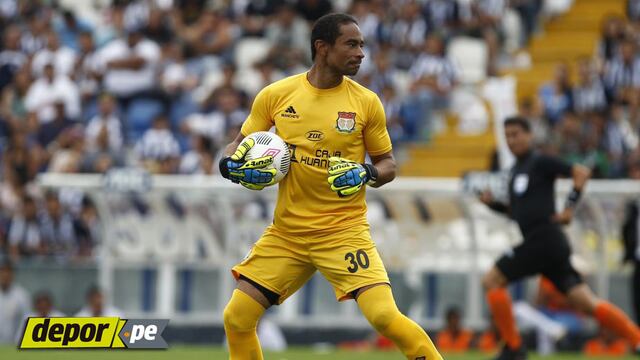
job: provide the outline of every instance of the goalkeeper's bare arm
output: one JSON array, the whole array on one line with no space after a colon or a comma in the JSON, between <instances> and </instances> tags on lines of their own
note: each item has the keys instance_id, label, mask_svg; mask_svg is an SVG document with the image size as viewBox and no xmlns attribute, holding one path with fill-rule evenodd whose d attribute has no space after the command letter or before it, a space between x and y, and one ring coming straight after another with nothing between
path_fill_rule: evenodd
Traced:
<instances>
[{"instance_id":1,"label":"goalkeeper's bare arm","mask_svg":"<svg viewBox=\"0 0 640 360\"><path fill-rule=\"evenodd\" d=\"M396 176L396 172L397 168L395 159L392 153L390 152L377 156L371 156L372 163L377 168L378 176L374 184L370 185L373 187L379 187L387 183L392 181Z\"/></svg>"}]
</instances>

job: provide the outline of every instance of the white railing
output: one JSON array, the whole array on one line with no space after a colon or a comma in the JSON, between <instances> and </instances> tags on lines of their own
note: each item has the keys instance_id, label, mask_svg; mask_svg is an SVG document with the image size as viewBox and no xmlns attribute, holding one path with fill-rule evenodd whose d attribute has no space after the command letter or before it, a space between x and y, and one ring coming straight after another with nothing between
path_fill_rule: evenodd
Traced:
<instances>
[{"instance_id":1,"label":"white railing","mask_svg":"<svg viewBox=\"0 0 640 360\"><path fill-rule=\"evenodd\" d=\"M133 179L131 174L106 181L101 175L45 174L38 179L42 187L83 191L95 199L103 225L104 243L98 255L99 281L115 304L128 310L130 316L169 317L173 324L220 323L222 310L235 285L228 269L240 260L270 221L276 189L252 192L217 177L197 176L151 176L146 182ZM452 302L464 308L467 325L474 327L483 327L481 275L503 251L519 241L520 235L511 222L490 212L462 189L462 181L457 179L399 178L379 189L368 189L369 215L372 233L386 265L410 295L396 291L397 300L410 315L429 327L440 326L439 316L443 308ZM591 266L584 271L595 278L595 292L609 298L609 274L619 271L620 246L616 246L624 202L640 194L640 181L590 181L576 220L568 229L576 253ZM313 279L313 287L304 288L278 308L272 318L282 324L293 326L367 326L353 302L338 307L325 280ZM152 288L155 305L149 310L133 307L126 309L126 299L136 298L138 290L116 282L116 271L134 274L142 269L153 269L156 284ZM571 185L564 179L558 183L559 202ZM191 287L186 285L188 277L181 278L181 271L186 269L190 274ZM191 307L179 299L189 293ZM140 213L140 203L147 212ZM142 183L147 187L136 189Z\"/></svg>"}]
</instances>

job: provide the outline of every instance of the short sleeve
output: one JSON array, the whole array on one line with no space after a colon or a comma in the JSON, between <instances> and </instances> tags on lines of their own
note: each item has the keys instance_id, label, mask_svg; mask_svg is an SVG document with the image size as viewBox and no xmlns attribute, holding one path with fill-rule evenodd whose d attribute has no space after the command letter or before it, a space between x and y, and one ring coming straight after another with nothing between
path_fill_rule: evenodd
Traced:
<instances>
[{"instance_id":1,"label":"short sleeve","mask_svg":"<svg viewBox=\"0 0 640 360\"><path fill-rule=\"evenodd\" d=\"M573 166L569 163L565 161L558 158L545 155L541 155L537 161L537 165L538 169L549 176L554 178L559 177L570 177L572 174L572 170Z\"/></svg>"},{"instance_id":2,"label":"short sleeve","mask_svg":"<svg viewBox=\"0 0 640 360\"><path fill-rule=\"evenodd\" d=\"M377 156L391 151L392 147L391 141L386 126L386 118L383 106L381 102L377 96L373 96L372 102L364 130L364 136L365 148L370 156Z\"/></svg>"},{"instance_id":3,"label":"short sleeve","mask_svg":"<svg viewBox=\"0 0 640 360\"><path fill-rule=\"evenodd\" d=\"M253 102L250 114L244 122L241 128L241 133L245 136L258 131L268 131L274 124L273 117L271 113L271 106L270 106L272 99L269 98L269 88L267 87L260 91L256 96Z\"/></svg>"}]
</instances>

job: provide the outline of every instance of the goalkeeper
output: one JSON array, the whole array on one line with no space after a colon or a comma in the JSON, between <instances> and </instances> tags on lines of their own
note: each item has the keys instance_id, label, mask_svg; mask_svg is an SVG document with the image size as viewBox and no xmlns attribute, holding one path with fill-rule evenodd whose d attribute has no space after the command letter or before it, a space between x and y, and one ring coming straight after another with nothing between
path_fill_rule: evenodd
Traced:
<instances>
[{"instance_id":1,"label":"goalkeeper","mask_svg":"<svg viewBox=\"0 0 640 360\"><path fill-rule=\"evenodd\" d=\"M220 171L223 176L250 189L258 190L273 183L274 171L268 170L269 157L256 161L243 161L247 152L253 145L250 140L241 140L251 133L272 128L291 146L291 166L288 174L279 184L278 197L273 221L243 261L231 269L238 285L224 311L224 324L232 360L263 359L256 332L256 325L267 307L281 303L299 289L318 270L333 286L337 301L355 299L361 311L375 329L394 342L409 360L438 360L442 358L423 329L398 311L386 271L370 234L366 217L365 186L378 187L394 179L396 168L382 104L375 94L347 77L356 75L364 55L362 49L364 41L355 18L342 14L331 14L322 17L314 24L310 42L314 64L308 72L286 78L267 86L256 96L250 113L237 137L226 149L226 157L220 161ZM364 164L366 152L373 164Z\"/></svg>"}]
</instances>

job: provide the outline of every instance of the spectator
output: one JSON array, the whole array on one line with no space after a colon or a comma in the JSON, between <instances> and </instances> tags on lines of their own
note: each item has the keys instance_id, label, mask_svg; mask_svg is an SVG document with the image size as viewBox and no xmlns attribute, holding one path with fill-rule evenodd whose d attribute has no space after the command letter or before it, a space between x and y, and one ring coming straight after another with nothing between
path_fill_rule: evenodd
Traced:
<instances>
[{"instance_id":1,"label":"spectator","mask_svg":"<svg viewBox=\"0 0 640 360\"><path fill-rule=\"evenodd\" d=\"M183 45L176 43L167 43L163 49L164 54L160 78L161 85L164 91L170 96L177 98L184 94L189 94L198 84L199 75L194 67L187 64L184 54L185 51Z\"/></svg>"},{"instance_id":2,"label":"spectator","mask_svg":"<svg viewBox=\"0 0 640 360\"><path fill-rule=\"evenodd\" d=\"M162 95L155 91L156 81L155 73L160 57L160 49L156 43L145 38L140 28L128 28L126 39L114 39L99 50L97 57L101 62L100 67L103 72L104 80L104 89L117 98L122 110L126 111L131 101L138 98L152 98L165 101Z\"/></svg>"},{"instance_id":3,"label":"spectator","mask_svg":"<svg viewBox=\"0 0 640 360\"><path fill-rule=\"evenodd\" d=\"M77 246L76 241L76 236L72 217L62 206L56 192L47 192L45 195L45 210L42 216L42 227L44 240L46 244L48 254L63 257L72 255L75 251Z\"/></svg>"},{"instance_id":4,"label":"spectator","mask_svg":"<svg viewBox=\"0 0 640 360\"><path fill-rule=\"evenodd\" d=\"M0 304L3 304L0 307L0 344L13 344L18 334L22 329L21 325L23 320L29 311L29 296L26 290L21 286L14 282L14 269L12 263L5 261L0 264Z\"/></svg>"},{"instance_id":5,"label":"spectator","mask_svg":"<svg viewBox=\"0 0 640 360\"><path fill-rule=\"evenodd\" d=\"M29 14L26 14L27 26L27 31L22 33L21 42L21 48L27 55L31 56L46 46L46 37L50 29L49 17L46 15L46 11L42 9L33 8Z\"/></svg>"},{"instance_id":6,"label":"spectator","mask_svg":"<svg viewBox=\"0 0 640 360\"><path fill-rule=\"evenodd\" d=\"M550 128L543 116L542 112L542 103L531 98L526 98L521 101L519 111L521 116L522 116L528 120L531 127L532 139L534 146L539 149L546 150L546 148L549 141L549 137L551 136Z\"/></svg>"},{"instance_id":7,"label":"spectator","mask_svg":"<svg viewBox=\"0 0 640 360\"><path fill-rule=\"evenodd\" d=\"M60 46L58 35L54 32L49 32L47 35L47 42L46 47L38 51L35 55L32 62L32 70L35 76L38 77L42 76L45 64L53 64L55 75L60 75L71 76L72 72L74 69L76 61L76 55L74 50L65 46Z\"/></svg>"},{"instance_id":8,"label":"spectator","mask_svg":"<svg viewBox=\"0 0 640 360\"><path fill-rule=\"evenodd\" d=\"M492 320L489 328L482 333L479 337L476 345L477 349L483 353L494 353L497 351L500 338L497 328Z\"/></svg>"},{"instance_id":9,"label":"spectator","mask_svg":"<svg viewBox=\"0 0 640 360\"><path fill-rule=\"evenodd\" d=\"M573 105L573 95L569 77L569 69L567 63L559 63L556 67L553 81L542 86L539 91L539 97L541 100L546 117L552 126L559 122L566 111L572 109Z\"/></svg>"},{"instance_id":10,"label":"spectator","mask_svg":"<svg viewBox=\"0 0 640 360\"><path fill-rule=\"evenodd\" d=\"M176 139L170 130L168 120L162 115L156 118L153 123L153 127L145 132L143 136L134 147L141 164L149 171L153 173L167 174L174 173L177 168L177 164L180 154L179 145Z\"/></svg>"},{"instance_id":11,"label":"spectator","mask_svg":"<svg viewBox=\"0 0 640 360\"><path fill-rule=\"evenodd\" d=\"M583 129L580 119L574 112L567 112L562 115L562 120L556 125L556 129L553 133L550 145L551 152L554 154L560 154L565 157L568 158L579 156L581 152Z\"/></svg>"},{"instance_id":12,"label":"spectator","mask_svg":"<svg viewBox=\"0 0 640 360\"><path fill-rule=\"evenodd\" d=\"M54 71L53 64L48 63L44 65L43 76L34 81L30 87L25 98L25 106L28 111L36 114L39 123L44 124L53 120L56 115L56 110L53 104L61 100L65 105L65 113L67 118L72 119L78 119L80 112L80 99L78 87L70 78L65 75L61 75L55 76Z\"/></svg>"},{"instance_id":13,"label":"spectator","mask_svg":"<svg viewBox=\"0 0 640 360\"><path fill-rule=\"evenodd\" d=\"M603 23L601 39L597 49L599 58L605 61L611 61L619 52L618 46L624 39L626 35L625 32L625 26L624 19L617 15L613 15L606 18Z\"/></svg>"},{"instance_id":14,"label":"spectator","mask_svg":"<svg viewBox=\"0 0 640 360\"><path fill-rule=\"evenodd\" d=\"M210 175L217 172L217 165L214 161L217 149L215 148L211 139L201 135L194 135L192 138L192 149L182 156L179 168L179 172L182 174L203 174Z\"/></svg>"},{"instance_id":15,"label":"spectator","mask_svg":"<svg viewBox=\"0 0 640 360\"><path fill-rule=\"evenodd\" d=\"M203 56L207 55L216 57L220 60L230 60L232 57L232 45L239 35L240 32L238 27L219 13L212 11L204 11L199 14L198 20L192 24L185 24L180 21L180 18L174 18L176 32L189 48L192 53L197 56Z\"/></svg>"},{"instance_id":16,"label":"spectator","mask_svg":"<svg viewBox=\"0 0 640 360\"><path fill-rule=\"evenodd\" d=\"M382 92L382 89L388 86L396 90L396 72L391 64L391 60L388 54L383 51L375 56L375 59L373 59L374 65L369 71L363 73L361 76L360 82L366 84L367 88L373 91L380 96Z\"/></svg>"},{"instance_id":17,"label":"spectator","mask_svg":"<svg viewBox=\"0 0 640 360\"><path fill-rule=\"evenodd\" d=\"M61 100L54 100L54 104L55 114L51 121L44 124L38 129L37 138L38 144L44 148L51 146L49 145L57 146L61 144L53 143L58 140L64 132L68 130L76 124L76 123L66 116L65 105L64 101L60 99ZM53 149L48 149L51 154Z\"/></svg>"},{"instance_id":18,"label":"spectator","mask_svg":"<svg viewBox=\"0 0 640 360\"><path fill-rule=\"evenodd\" d=\"M444 56L443 41L436 35L429 35L424 42L424 53L415 61L410 70L411 77L415 79L410 88L411 94L406 105L404 118L406 135L409 140L423 140L431 138L433 125L433 112L445 109L449 103L449 95L457 83L457 71L453 63Z\"/></svg>"},{"instance_id":19,"label":"spectator","mask_svg":"<svg viewBox=\"0 0 640 360\"><path fill-rule=\"evenodd\" d=\"M99 99L99 113L91 119L88 123L85 131L85 135L87 143L87 149L91 151L96 151L99 147L97 143L99 137L106 137L101 141L106 141L107 147L105 150L116 152L122 149L123 143L123 138L120 119L115 115L116 106L114 98L108 94L103 94Z\"/></svg>"},{"instance_id":20,"label":"spectator","mask_svg":"<svg viewBox=\"0 0 640 360\"><path fill-rule=\"evenodd\" d=\"M423 48L425 41L425 36L427 33L427 24L421 13L420 5L415 0L411 0L404 3L401 7L399 17L393 24L391 28L390 40L396 49L398 53L397 61L396 65L403 69L409 68L419 52Z\"/></svg>"},{"instance_id":21,"label":"spectator","mask_svg":"<svg viewBox=\"0 0 640 360\"><path fill-rule=\"evenodd\" d=\"M406 135L403 126L403 120L401 116L401 111L402 105L401 101L397 95L395 90L391 85L387 85L382 88L382 92L380 97L387 119L387 128L391 139L393 143L397 143L403 141Z\"/></svg>"},{"instance_id":22,"label":"spectator","mask_svg":"<svg viewBox=\"0 0 640 360\"><path fill-rule=\"evenodd\" d=\"M597 75L597 71L589 58L583 58L578 61L578 81L573 90L574 108L578 114L583 114L589 112L599 112L605 110L607 103L606 95L604 87L600 79Z\"/></svg>"},{"instance_id":23,"label":"spectator","mask_svg":"<svg viewBox=\"0 0 640 360\"><path fill-rule=\"evenodd\" d=\"M63 317L66 315L55 308L52 294L48 291L41 291L36 293L33 297L32 305L32 309L29 316L36 317Z\"/></svg>"},{"instance_id":24,"label":"spectator","mask_svg":"<svg viewBox=\"0 0 640 360\"><path fill-rule=\"evenodd\" d=\"M2 118L9 123L10 128L19 127L26 127L27 123L28 114L25 101L27 93L31 85L31 80L30 73L26 67L16 72L13 77L13 81L0 92L0 118Z\"/></svg>"},{"instance_id":25,"label":"spectator","mask_svg":"<svg viewBox=\"0 0 640 360\"><path fill-rule=\"evenodd\" d=\"M523 44L526 44L531 37L537 30L538 26L539 14L542 9L544 1L540 0L512 0L511 3L514 8L518 13L524 30L524 34Z\"/></svg>"},{"instance_id":26,"label":"spectator","mask_svg":"<svg viewBox=\"0 0 640 360\"><path fill-rule=\"evenodd\" d=\"M12 218L9 229L9 254L13 260L17 260L23 257L28 257L36 255L46 255L46 245L39 216L38 202L28 195L23 198L21 209Z\"/></svg>"},{"instance_id":27,"label":"spectator","mask_svg":"<svg viewBox=\"0 0 640 360\"><path fill-rule=\"evenodd\" d=\"M74 229L76 236L78 249L77 254L79 258L89 258L93 253L94 249L100 242L100 234L101 228L96 207L92 200L88 197L84 196L81 203L81 208L79 214L74 220Z\"/></svg>"},{"instance_id":28,"label":"spectator","mask_svg":"<svg viewBox=\"0 0 640 360\"><path fill-rule=\"evenodd\" d=\"M71 49L75 51L79 51L78 37L83 33L92 32L92 29L89 23L77 18L72 11L68 10L62 11L62 16L54 21L54 28L60 39L63 46Z\"/></svg>"},{"instance_id":29,"label":"spectator","mask_svg":"<svg viewBox=\"0 0 640 360\"><path fill-rule=\"evenodd\" d=\"M75 314L75 317L122 317L122 312L118 309L105 303L105 296L102 290L96 286L91 286L86 293L86 304L79 312Z\"/></svg>"},{"instance_id":30,"label":"spectator","mask_svg":"<svg viewBox=\"0 0 640 360\"><path fill-rule=\"evenodd\" d=\"M73 126L61 133L54 145L49 147L47 150L51 156L47 169L48 172L72 173L79 172L81 168L84 150L84 133L81 126Z\"/></svg>"},{"instance_id":31,"label":"spectator","mask_svg":"<svg viewBox=\"0 0 640 360\"><path fill-rule=\"evenodd\" d=\"M640 21L640 1L636 0L627 0L627 16L631 21L636 22Z\"/></svg>"},{"instance_id":32,"label":"spectator","mask_svg":"<svg viewBox=\"0 0 640 360\"><path fill-rule=\"evenodd\" d=\"M97 96L100 88L100 60L97 54L98 52L96 48L92 33L88 32L80 32L78 36L78 54L75 65L75 74L74 78L77 83L81 97L84 101L88 101Z\"/></svg>"},{"instance_id":33,"label":"spectator","mask_svg":"<svg viewBox=\"0 0 640 360\"><path fill-rule=\"evenodd\" d=\"M284 5L280 6L275 15L274 21L269 24L266 29L266 37L273 45L269 57L278 67L284 70L291 68L298 64L309 64L311 58L309 43L310 32L308 24L300 17L296 13L292 5Z\"/></svg>"},{"instance_id":34,"label":"spectator","mask_svg":"<svg viewBox=\"0 0 640 360\"><path fill-rule=\"evenodd\" d=\"M171 27L168 22L164 11L158 8L154 8L149 11L148 20L145 27L143 28L142 32L146 38L162 46L169 43L173 40L173 35Z\"/></svg>"},{"instance_id":35,"label":"spectator","mask_svg":"<svg viewBox=\"0 0 640 360\"><path fill-rule=\"evenodd\" d=\"M223 89L217 93L216 100L216 110L208 114L193 114L186 118L182 127L187 133L196 134L209 137L213 141L216 146L220 146L233 134L237 132L247 116L247 112L240 106L240 99L238 93L231 89Z\"/></svg>"},{"instance_id":36,"label":"spectator","mask_svg":"<svg viewBox=\"0 0 640 360\"><path fill-rule=\"evenodd\" d=\"M608 358L625 356L629 350L629 346L625 340L615 336L609 329L601 328L598 334L598 336L586 342L583 348L584 355L589 356L605 356Z\"/></svg>"},{"instance_id":37,"label":"spectator","mask_svg":"<svg viewBox=\"0 0 640 360\"><path fill-rule=\"evenodd\" d=\"M627 39L620 44L619 55L615 57L606 63L605 74L605 84L610 101L619 102L630 105L634 108L637 108L638 98L638 90L640 87L640 60L636 54L636 45L632 40Z\"/></svg>"},{"instance_id":38,"label":"spectator","mask_svg":"<svg viewBox=\"0 0 640 360\"><path fill-rule=\"evenodd\" d=\"M436 342L439 350L443 352L465 352L469 350L473 334L469 330L462 328L461 319L461 314L459 309L455 307L451 307L446 311L445 320L446 322L445 327L442 331L438 333Z\"/></svg>"},{"instance_id":39,"label":"spectator","mask_svg":"<svg viewBox=\"0 0 640 360\"><path fill-rule=\"evenodd\" d=\"M37 151L33 150L33 144L29 144L25 134L22 130L14 132L7 148L2 157L4 181L0 195L0 200L2 204L2 208L13 214L19 210L22 197L27 194L27 185L35 176L40 166L40 157Z\"/></svg>"},{"instance_id":40,"label":"spectator","mask_svg":"<svg viewBox=\"0 0 640 360\"><path fill-rule=\"evenodd\" d=\"M463 26L466 33L470 36L483 39L486 42L488 50L488 62L487 73L491 76L497 75L498 61L498 57L500 48L501 26L501 21L505 13L507 5L507 0L471 0L462 11Z\"/></svg>"},{"instance_id":41,"label":"spectator","mask_svg":"<svg viewBox=\"0 0 640 360\"><path fill-rule=\"evenodd\" d=\"M457 1L441 0L427 0L423 7L423 13L427 23L428 29L439 32L443 36L447 38L452 35L460 25L460 6Z\"/></svg>"},{"instance_id":42,"label":"spectator","mask_svg":"<svg viewBox=\"0 0 640 360\"><path fill-rule=\"evenodd\" d=\"M14 25L6 28L2 34L2 50L0 53L0 92L9 84L12 82L15 73L27 63L27 55L20 51L20 28Z\"/></svg>"},{"instance_id":43,"label":"spectator","mask_svg":"<svg viewBox=\"0 0 640 360\"><path fill-rule=\"evenodd\" d=\"M332 3L328 0L298 0L296 7L297 11L309 22L313 22L322 16L331 12L332 10Z\"/></svg>"},{"instance_id":44,"label":"spectator","mask_svg":"<svg viewBox=\"0 0 640 360\"><path fill-rule=\"evenodd\" d=\"M351 5L350 14L355 17L358 22L362 34L365 39L371 39L375 45L373 39L377 38L377 34L380 24L380 18L373 10L374 4L367 0L354 0Z\"/></svg>"}]
</instances>

